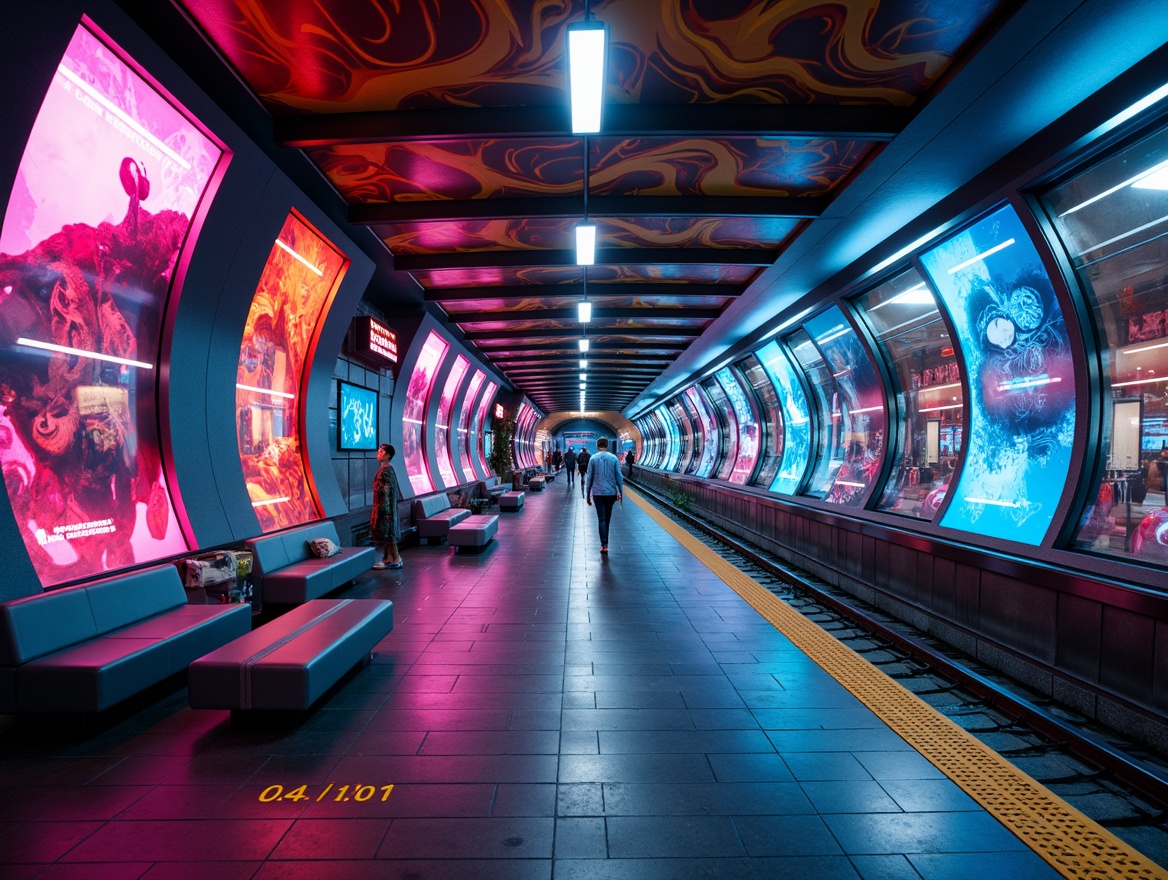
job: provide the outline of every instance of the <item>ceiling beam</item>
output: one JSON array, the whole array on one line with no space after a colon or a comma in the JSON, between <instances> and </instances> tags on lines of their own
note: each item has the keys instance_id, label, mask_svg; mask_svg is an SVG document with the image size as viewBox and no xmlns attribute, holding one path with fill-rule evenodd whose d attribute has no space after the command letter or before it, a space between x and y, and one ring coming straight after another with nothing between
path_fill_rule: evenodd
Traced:
<instances>
[{"instance_id":1,"label":"ceiling beam","mask_svg":"<svg viewBox=\"0 0 1168 880\"><path fill-rule=\"evenodd\" d=\"M695 309L650 307L636 308L607 308L590 296L589 300L593 303L592 319L589 324L590 329L606 320L620 320L631 319L648 321L662 319L713 321L721 315L721 309ZM478 313L460 313L450 316L450 321L460 325L485 320L493 323L570 320L576 322L578 315L577 307L571 308Z\"/></svg>"},{"instance_id":2,"label":"ceiling beam","mask_svg":"<svg viewBox=\"0 0 1168 880\"><path fill-rule=\"evenodd\" d=\"M510 250L394 255L395 269L409 272L444 269L510 268L577 266L575 249L545 249L528 248ZM772 266L778 252L762 248L716 248L683 246L676 248L648 248L634 247L598 248L595 257L596 265L658 265L662 264Z\"/></svg>"},{"instance_id":3,"label":"ceiling beam","mask_svg":"<svg viewBox=\"0 0 1168 880\"><path fill-rule=\"evenodd\" d=\"M914 113L908 108L871 105L710 103L681 105L617 104L606 104L603 137L735 137L768 138L788 137L890 141L905 128ZM278 146L304 148L352 143L373 143L402 140L433 140L500 137L581 139L571 133L570 110L566 103L540 107L523 106L411 110L274 117L272 121L273 137Z\"/></svg>"},{"instance_id":4,"label":"ceiling beam","mask_svg":"<svg viewBox=\"0 0 1168 880\"><path fill-rule=\"evenodd\" d=\"M505 371L508 377L535 377L552 376L560 374L573 375L583 372L593 375L604 375L618 370L622 376L642 376L655 377L660 375L661 369L652 367L634 368L625 365L609 367L593 366L590 361L589 368L582 370L575 366L547 366L541 367L533 366L509 369Z\"/></svg>"},{"instance_id":5,"label":"ceiling beam","mask_svg":"<svg viewBox=\"0 0 1168 880\"><path fill-rule=\"evenodd\" d=\"M677 355L672 353L655 355L639 353L625 356L615 355L607 355L601 350L592 349L587 353L574 352L562 355L541 352L519 355L511 355L491 360L492 366L502 370L515 366L536 365L560 362L567 363L585 359L589 361L589 369L594 364L616 365L627 364L639 366L659 365L662 369L676 359Z\"/></svg>"},{"instance_id":6,"label":"ceiling beam","mask_svg":"<svg viewBox=\"0 0 1168 880\"><path fill-rule=\"evenodd\" d=\"M593 343L588 354L601 351L612 352L631 352L628 357L640 357L645 351L675 357L692 344L692 338L673 341ZM569 348L565 346L563 340L556 340L546 344L533 343L524 345L525 353L555 355L564 360L586 356L573 346ZM506 348L485 346L480 341L477 346L484 356L490 359L492 351L506 351ZM502 357L513 357L513 354L503 354ZM505 345L507 340L501 340Z\"/></svg>"},{"instance_id":7,"label":"ceiling beam","mask_svg":"<svg viewBox=\"0 0 1168 880\"><path fill-rule=\"evenodd\" d=\"M477 343L504 340L535 338L550 340L579 339L583 333L582 329L578 327L569 329L525 330L521 329L472 332L464 332L464 340ZM611 336L649 337L695 339L701 335L702 328L671 327L649 328L601 328L594 330L590 324L587 328L596 335Z\"/></svg>"},{"instance_id":8,"label":"ceiling beam","mask_svg":"<svg viewBox=\"0 0 1168 880\"><path fill-rule=\"evenodd\" d=\"M597 302L607 296L647 298L724 297L739 297L745 288L731 284L720 284L675 282L629 281L631 282L588 283L587 290L590 298ZM585 288L582 283L552 285L526 285L502 287L446 288L432 288L424 291L424 301L441 303L448 300L469 301L495 299L517 300L557 296L578 297L583 295Z\"/></svg>"},{"instance_id":9,"label":"ceiling beam","mask_svg":"<svg viewBox=\"0 0 1168 880\"><path fill-rule=\"evenodd\" d=\"M748 217L814 219L822 214L830 202L828 198L771 196L602 196L590 195L586 205L582 196L550 197L507 197L461 200L442 200L357 204L349 206L349 223L360 226L403 223L472 221L484 219L581 218L587 216L592 219L635 217Z\"/></svg>"}]
</instances>

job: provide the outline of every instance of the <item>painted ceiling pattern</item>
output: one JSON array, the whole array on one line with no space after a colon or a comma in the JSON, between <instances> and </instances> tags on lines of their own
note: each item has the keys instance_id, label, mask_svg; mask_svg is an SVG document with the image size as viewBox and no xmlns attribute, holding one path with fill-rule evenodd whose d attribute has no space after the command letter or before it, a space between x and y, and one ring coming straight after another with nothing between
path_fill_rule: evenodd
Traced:
<instances>
[{"instance_id":1,"label":"painted ceiling pattern","mask_svg":"<svg viewBox=\"0 0 1168 880\"><path fill-rule=\"evenodd\" d=\"M351 224L368 227L391 253L404 290L421 290L422 305L462 332L468 345L497 366L545 412L577 407L575 390L547 390L525 368L574 367L581 332L606 354L614 388L589 397L589 409L621 411L653 376L618 378L623 359L662 370L766 270L910 120L912 111L1007 4L994 0L179 0L210 42L272 114L276 142L302 149L349 206ZM600 135L572 135L567 125L566 33L587 14L608 25L605 126ZM598 226L598 264L585 271L573 264L574 227L585 218ZM595 304L593 323L583 328L571 314L586 291Z\"/></svg>"}]
</instances>

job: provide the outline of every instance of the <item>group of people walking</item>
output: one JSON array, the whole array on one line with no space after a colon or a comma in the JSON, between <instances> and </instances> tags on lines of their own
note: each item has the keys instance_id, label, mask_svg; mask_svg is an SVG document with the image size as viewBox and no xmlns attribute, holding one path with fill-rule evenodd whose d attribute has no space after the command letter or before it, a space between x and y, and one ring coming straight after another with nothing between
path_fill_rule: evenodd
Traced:
<instances>
[{"instance_id":1,"label":"group of people walking","mask_svg":"<svg viewBox=\"0 0 1168 880\"><path fill-rule=\"evenodd\" d=\"M564 455L556 448L550 461L557 471L562 467L566 471L568 487L574 486L576 474L580 476L581 492L589 506L595 506L602 554L607 554L612 513L615 504L623 501L623 478L619 458L609 451L607 437L597 440L597 452L594 456L583 446L579 453L569 447ZM373 484L374 501L371 516L371 537L374 544L383 548L379 559L373 565L374 569L401 569L405 565L396 546L401 539L400 524L397 515L397 503L401 496L398 480L390 463L395 455L394 446L383 443L376 455L381 465ZM625 456L631 472L632 451Z\"/></svg>"}]
</instances>

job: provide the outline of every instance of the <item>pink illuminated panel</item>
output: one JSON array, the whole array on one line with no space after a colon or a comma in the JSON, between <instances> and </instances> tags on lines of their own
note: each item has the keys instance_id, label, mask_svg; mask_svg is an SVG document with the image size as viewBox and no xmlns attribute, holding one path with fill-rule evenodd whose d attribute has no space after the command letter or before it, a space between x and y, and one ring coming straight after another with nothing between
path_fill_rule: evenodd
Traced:
<instances>
[{"instance_id":1,"label":"pink illuminated panel","mask_svg":"<svg viewBox=\"0 0 1168 880\"><path fill-rule=\"evenodd\" d=\"M453 446L450 441L450 428L453 405L469 366L469 361L464 355L458 355L444 385L438 408L435 442L438 469L447 488L458 484L453 456Z\"/></svg>"},{"instance_id":2,"label":"pink illuminated panel","mask_svg":"<svg viewBox=\"0 0 1168 880\"><path fill-rule=\"evenodd\" d=\"M147 80L103 37L83 24L77 28L57 69L28 139L0 230L0 461L13 514L41 584L46 587L182 552L188 549L164 473L158 430L159 349L168 295L177 294L194 225L205 210L204 199L226 154L187 114Z\"/></svg>"},{"instance_id":3,"label":"pink illuminated panel","mask_svg":"<svg viewBox=\"0 0 1168 880\"><path fill-rule=\"evenodd\" d=\"M425 451L425 417L427 412L436 374L449 348L449 344L432 330L421 350L409 381L403 417L403 436L404 460L411 485L415 494L424 494L434 491L434 481L429 469Z\"/></svg>"},{"instance_id":4,"label":"pink illuminated panel","mask_svg":"<svg viewBox=\"0 0 1168 880\"><path fill-rule=\"evenodd\" d=\"M485 373L481 370L476 370L471 379L463 402L459 422L458 435L459 464L464 480L468 482L474 481L476 477L472 462L471 447L472 436L470 427L474 403L486 377Z\"/></svg>"},{"instance_id":5,"label":"pink illuminated panel","mask_svg":"<svg viewBox=\"0 0 1168 880\"><path fill-rule=\"evenodd\" d=\"M497 383L490 382L485 390L474 418L471 431L471 445L477 472L480 479L486 479L491 473L485 458L482 430L490 403L493 399L498 388Z\"/></svg>"},{"instance_id":6,"label":"pink illuminated panel","mask_svg":"<svg viewBox=\"0 0 1168 880\"><path fill-rule=\"evenodd\" d=\"M345 256L294 213L288 216L269 254L251 306L241 342L236 389L237 432L241 462L250 499L263 531L268 532L318 519L322 512L311 491L303 450L300 403L307 378L311 348L320 322L349 264Z\"/></svg>"}]
</instances>

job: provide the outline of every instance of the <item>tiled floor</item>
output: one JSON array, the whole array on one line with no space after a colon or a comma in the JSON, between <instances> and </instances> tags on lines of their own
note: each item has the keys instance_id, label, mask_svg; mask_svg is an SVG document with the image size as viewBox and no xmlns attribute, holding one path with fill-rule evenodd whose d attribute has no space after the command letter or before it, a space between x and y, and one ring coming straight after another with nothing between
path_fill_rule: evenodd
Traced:
<instances>
[{"instance_id":1,"label":"tiled floor","mask_svg":"<svg viewBox=\"0 0 1168 880\"><path fill-rule=\"evenodd\" d=\"M190 710L184 690L88 742L42 747L5 737L0 755L0 878L494 878L544 880L695 878L983 878L1049 878L1056 874L807 658L631 503L616 509L609 557L600 556L594 512L559 480L517 514L502 515L497 542L482 555L455 555L445 546L407 549L404 571L369 573L346 596L393 598L397 625L374 660L301 727L293 730L233 729L226 713Z\"/></svg>"}]
</instances>

